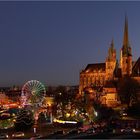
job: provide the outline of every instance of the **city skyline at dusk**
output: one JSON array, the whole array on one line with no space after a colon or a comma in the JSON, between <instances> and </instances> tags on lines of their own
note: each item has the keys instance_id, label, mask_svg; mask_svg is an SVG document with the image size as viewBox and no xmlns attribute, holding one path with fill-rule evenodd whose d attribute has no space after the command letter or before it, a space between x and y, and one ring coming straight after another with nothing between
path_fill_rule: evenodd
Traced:
<instances>
[{"instance_id":1,"label":"city skyline at dusk","mask_svg":"<svg viewBox=\"0 0 140 140\"><path fill-rule=\"evenodd\" d=\"M140 49L140 38L139 40L140 32L139 26L140 24L140 18L139 14L140 10L140 1L131 2L119 1L118 2L108 1L101 2L93 1L85 2L87 1L75 2L51 2L47 1L41 2L20 2L16 1L14 2L0 2L0 62L1 66L0 73L0 86L22 85L29 80L36 79L47 85L79 85L79 72L86 67L87 64L92 63L104 62L107 56L107 52L112 39L114 39L114 45L117 51L117 60L121 59L119 55L123 40L124 26L125 14L127 14L128 20L128 28L130 44L132 50L133 60L138 60Z\"/></svg>"}]
</instances>

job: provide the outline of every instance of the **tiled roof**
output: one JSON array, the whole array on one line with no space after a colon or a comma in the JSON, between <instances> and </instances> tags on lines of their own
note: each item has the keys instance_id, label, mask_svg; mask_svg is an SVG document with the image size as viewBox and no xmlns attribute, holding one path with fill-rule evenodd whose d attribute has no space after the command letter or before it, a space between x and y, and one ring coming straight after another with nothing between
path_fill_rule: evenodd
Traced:
<instances>
[{"instance_id":1,"label":"tiled roof","mask_svg":"<svg viewBox=\"0 0 140 140\"><path fill-rule=\"evenodd\" d=\"M85 71L90 70L88 71L100 70L105 71L105 63L96 63L92 64L88 64L86 68L85 67Z\"/></svg>"}]
</instances>

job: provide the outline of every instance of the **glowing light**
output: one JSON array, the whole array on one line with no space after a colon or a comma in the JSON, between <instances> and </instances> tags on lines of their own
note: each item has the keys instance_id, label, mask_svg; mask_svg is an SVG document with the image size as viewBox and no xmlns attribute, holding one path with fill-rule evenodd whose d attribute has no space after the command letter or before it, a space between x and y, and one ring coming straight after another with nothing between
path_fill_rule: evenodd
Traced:
<instances>
[{"instance_id":1,"label":"glowing light","mask_svg":"<svg viewBox=\"0 0 140 140\"><path fill-rule=\"evenodd\" d=\"M30 105L34 106L34 107L38 105L41 106L42 102L43 102L44 98L46 92L45 87L42 83L36 80L30 80L32 81L28 81L27 84L26 82L22 89L21 99L21 103L24 107L26 104Z\"/></svg>"},{"instance_id":2,"label":"glowing light","mask_svg":"<svg viewBox=\"0 0 140 140\"><path fill-rule=\"evenodd\" d=\"M95 115L97 118L98 114L95 110Z\"/></svg>"},{"instance_id":3,"label":"glowing light","mask_svg":"<svg viewBox=\"0 0 140 140\"><path fill-rule=\"evenodd\" d=\"M76 124L78 122L72 121L66 121L54 119L53 121L59 123L65 124L66 123Z\"/></svg>"},{"instance_id":4,"label":"glowing light","mask_svg":"<svg viewBox=\"0 0 140 140\"><path fill-rule=\"evenodd\" d=\"M66 113L66 117L70 117L70 113Z\"/></svg>"}]
</instances>

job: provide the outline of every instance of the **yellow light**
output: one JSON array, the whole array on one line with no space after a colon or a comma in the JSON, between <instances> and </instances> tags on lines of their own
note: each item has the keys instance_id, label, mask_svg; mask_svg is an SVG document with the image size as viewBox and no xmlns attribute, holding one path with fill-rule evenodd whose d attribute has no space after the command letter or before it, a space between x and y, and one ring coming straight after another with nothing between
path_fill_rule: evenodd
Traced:
<instances>
[{"instance_id":1,"label":"yellow light","mask_svg":"<svg viewBox=\"0 0 140 140\"><path fill-rule=\"evenodd\" d=\"M16 122L15 118L13 121L14 122Z\"/></svg>"},{"instance_id":2,"label":"yellow light","mask_svg":"<svg viewBox=\"0 0 140 140\"><path fill-rule=\"evenodd\" d=\"M54 119L53 121L56 122L65 124L63 123L69 123L76 124L78 122L72 121L66 121Z\"/></svg>"},{"instance_id":3,"label":"yellow light","mask_svg":"<svg viewBox=\"0 0 140 140\"><path fill-rule=\"evenodd\" d=\"M70 113L66 113L66 117L70 117Z\"/></svg>"}]
</instances>

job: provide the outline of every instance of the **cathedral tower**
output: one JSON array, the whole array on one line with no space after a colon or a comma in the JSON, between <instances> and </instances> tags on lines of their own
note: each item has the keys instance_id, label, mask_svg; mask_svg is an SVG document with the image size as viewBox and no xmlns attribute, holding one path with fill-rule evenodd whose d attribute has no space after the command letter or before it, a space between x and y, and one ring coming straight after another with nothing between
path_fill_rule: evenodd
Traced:
<instances>
[{"instance_id":1,"label":"cathedral tower","mask_svg":"<svg viewBox=\"0 0 140 140\"><path fill-rule=\"evenodd\" d=\"M123 45L121 49L120 64L121 69L122 73L122 76L128 75L129 77L132 73L132 57L131 48L129 43L128 34L128 21L126 16L125 18L125 23L124 32Z\"/></svg>"},{"instance_id":2,"label":"cathedral tower","mask_svg":"<svg viewBox=\"0 0 140 140\"><path fill-rule=\"evenodd\" d=\"M111 44L108 50L108 56L106 60L106 80L113 80L114 71L116 66L116 50L114 48L114 44L113 39L111 43Z\"/></svg>"}]
</instances>

